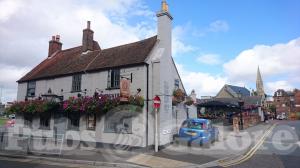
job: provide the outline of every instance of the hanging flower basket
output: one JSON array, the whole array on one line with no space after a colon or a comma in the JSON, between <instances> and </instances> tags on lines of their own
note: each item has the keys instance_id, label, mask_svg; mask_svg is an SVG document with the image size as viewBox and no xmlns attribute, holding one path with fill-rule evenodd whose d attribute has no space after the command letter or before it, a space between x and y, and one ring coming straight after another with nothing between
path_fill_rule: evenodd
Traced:
<instances>
[{"instance_id":1,"label":"hanging flower basket","mask_svg":"<svg viewBox=\"0 0 300 168\"><path fill-rule=\"evenodd\" d=\"M143 107L144 105L144 98L141 96L130 96L129 99L129 104L139 106L139 107Z\"/></svg>"},{"instance_id":2,"label":"hanging flower basket","mask_svg":"<svg viewBox=\"0 0 300 168\"><path fill-rule=\"evenodd\" d=\"M181 89L177 89L173 91L172 104L172 105L176 105L175 106L184 101L184 97L185 97L184 93Z\"/></svg>"},{"instance_id":3,"label":"hanging flower basket","mask_svg":"<svg viewBox=\"0 0 300 168\"><path fill-rule=\"evenodd\" d=\"M187 97L184 103L185 105L190 106L194 104L194 103L193 99L189 96L190 97Z\"/></svg>"},{"instance_id":4,"label":"hanging flower basket","mask_svg":"<svg viewBox=\"0 0 300 168\"><path fill-rule=\"evenodd\" d=\"M89 113L104 114L113 109L114 108L118 107L121 103L119 97L115 97L113 98L107 95L96 95L98 96L90 97L84 97L76 98L72 97L67 100L63 102L63 110L67 112L72 112ZM144 98L140 96L132 96L128 98L130 99L129 100L127 104L139 107L141 109L144 105Z\"/></svg>"},{"instance_id":5,"label":"hanging flower basket","mask_svg":"<svg viewBox=\"0 0 300 168\"><path fill-rule=\"evenodd\" d=\"M54 101L40 100L32 100L28 101L14 102L8 110L7 110L9 114L34 114L39 114L53 111L59 109L60 105L60 104Z\"/></svg>"}]
</instances>

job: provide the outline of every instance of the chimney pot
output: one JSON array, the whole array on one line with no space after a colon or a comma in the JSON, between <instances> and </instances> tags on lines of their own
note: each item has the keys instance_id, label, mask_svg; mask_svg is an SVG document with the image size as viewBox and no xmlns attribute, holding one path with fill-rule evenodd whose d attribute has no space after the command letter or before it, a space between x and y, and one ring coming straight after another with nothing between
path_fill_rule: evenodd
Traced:
<instances>
[{"instance_id":1,"label":"chimney pot","mask_svg":"<svg viewBox=\"0 0 300 168\"><path fill-rule=\"evenodd\" d=\"M62 49L62 43L60 41L60 35L55 35L57 36L52 36L52 40L49 41L49 44L48 57L51 57L55 52L63 50Z\"/></svg>"},{"instance_id":2,"label":"chimney pot","mask_svg":"<svg viewBox=\"0 0 300 168\"><path fill-rule=\"evenodd\" d=\"M89 21L87 21L87 29L90 29L90 26L91 22Z\"/></svg>"},{"instance_id":3,"label":"chimney pot","mask_svg":"<svg viewBox=\"0 0 300 168\"><path fill-rule=\"evenodd\" d=\"M60 35L56 35L56 41L59 42L60 40Z\"/></svg>"}]
</instances>

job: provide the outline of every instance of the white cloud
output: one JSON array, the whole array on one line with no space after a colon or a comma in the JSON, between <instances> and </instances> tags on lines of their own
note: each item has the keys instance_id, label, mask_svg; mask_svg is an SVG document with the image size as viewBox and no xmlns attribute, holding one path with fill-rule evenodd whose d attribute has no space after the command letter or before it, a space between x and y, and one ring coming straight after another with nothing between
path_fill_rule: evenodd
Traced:
<instances>
[{"instance_id":1,"label":"white cloud","mask_svg":"<svg viewBox=\"0 0 300 168\"><path fill-rule=\"evenodd\" d=\"M208 30L208 31L213 32L227 32L229 30L229 26L227 22L223 20L217 20L211 23L210 24Z\"/></svg>"},{"instance_id":2,"label":"white cloud","mask_svg":"<svg viewBox=\"0 0 300 168\"><path fill-rule=\"evenodd\" d=\"M0 88L4 89L3 90L2 96L0 99L1 100L5 102L15 100L17 95L16 94L16 80L17 80L22 76L26 74L29 70L29 68L23 67L25 68L21 68L7 65L0 64L0 72L1 76L0 81Z\"/></svg>"},{"instance_id":3,"label":"white cloud","mask_svg":"<svg viewBox=\"0 0 300 168\"><path fill-rule=\"evenodd\" d=\"M214 75L207 73L189 71L185 69L183 65L177 63L177 67L184 85L187 92L188 93L190 93L193 88L196 91L197 97L204 96L215 96L217 93L224 85L227 81L227 78L222 76Z\"/></svg>"},{"instance_id":4,"label":"white cloud","mask_svg":"<svg viewBox=\"0 0 300 168\"><path fill-rule=\"evenodd\" d=\"M228 62L223 65L225 74L229 77L230 80L236 81L240 81L255 82L257 69L258 65L259 65L263 77L276 77L279 75L287 77L290 76L297 76L300 71L300 38L298 38L289 42L285 44L276 44L271 46L263 45L258 45L251 49L243 51L235 58ZM288 82L292 81L292 79L289 79Z\"/></svg>"},{"instance_id":5,"label":"white cloud","mask_svg":"<svg viewBox=\"0 0 300 168\"><path fill-rule=\"evenodd\" d=\"M219 55L215 54L205 54L200 56L197 58L197 60L198 62L210 65L216 65L221 64L222 61L221 60Z\"/></svg>"},{"instance_id":6,"label":"white cloud","mask_svg":"<svg viewBox=\"0 0 300 168\"><path fill-rule=\"evenodd\" d=\"M192 32L193 35L197 37L202 37L210 33L226 32L229 31L230 27L228 23L226 21L222 20L218 20L211 22L207 27L203 28L194 28L194 30Z\"/></svg>"},{"instance_id":7,"label":"white cloud","mask_svg":"<svg viewBox=\"0 0 300 168\"><path fill-rule=\"evenodd\" d=\"M196 47L189 45L183 42L183 39L185 35L189 28L189 24L185 25L187 26L177 26L173 29L172 34L172 42L173 56L179 56L181 54L194 51L196 50Z\"/></svg>"},{"instance_id":8,"label":"white cloud","mask_svg":"<svg viewBox=\"0 0 300 168\"><path fill-rule=\"evenodd\" d=\"M294 89L295 87L292 85L291 85L289 81L277 81L273 82L267 82L266 85L266 91L269 93L273 93L277 90L279 89L283 89L287 91L290 91Z\"/></svg>"},{"instance_id":9,"label":"white cloud","mask_svg":"<svg viewBox=\"0 0 300 168\"><path fill-rule=\"evenodd\" d=\"M97 40L102 48L106 48L114 46L139 40L156 34L155 29L156 25L153 21L155 14L146 7L141 0L114 0L110 1L104 0L94 1L64 0L65 1L57 0L46 1L34 0L27 0L26 2L19 0L2 0L0 4L0 58L1 66L0 70L1 74L6 74L1 77L0 84L4 86L5 100L11 100L15 98L17 84L16 81L33 67L47 57L48 47L48 42L51 36L56 34L60 34L63 45L63 49L80 45L82 37L82 29L85 28L87 19L92 21L92 28L94 31L94 39ZM136 16L140 17L144 21L133 23L128 20Z\"/></svg>"},{"instance_id":10,"label":"white cloud","mask_svg":"<svg viewBox=\"0 0 300 168\"><path fill-rule=\"evenodd\" d=\"M0 2L0 23L8 20L12 15L16 13L19 8L23 5L23 2L19 0L4 0Z\"/></svg>"}]
</instances>

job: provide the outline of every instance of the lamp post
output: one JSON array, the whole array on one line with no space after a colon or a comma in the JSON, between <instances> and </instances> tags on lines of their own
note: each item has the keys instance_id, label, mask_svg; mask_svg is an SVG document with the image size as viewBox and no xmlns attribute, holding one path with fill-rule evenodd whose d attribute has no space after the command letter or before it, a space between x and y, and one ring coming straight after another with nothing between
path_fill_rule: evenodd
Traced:
<instances>
[{"instance_id":1,"label":"lamp post","mask_svg":"<svg viewBox=\"0 0 300 168\"><path fill-rule=\"evenodd\" d=\"M243 130L243 113L242 115L243 111L244 101L243 101L241 93L239 93L238 95L239 101L238 99L238 104L240 108L240 118L241 126L241 130Z\"/></svg>"}]
</instances>

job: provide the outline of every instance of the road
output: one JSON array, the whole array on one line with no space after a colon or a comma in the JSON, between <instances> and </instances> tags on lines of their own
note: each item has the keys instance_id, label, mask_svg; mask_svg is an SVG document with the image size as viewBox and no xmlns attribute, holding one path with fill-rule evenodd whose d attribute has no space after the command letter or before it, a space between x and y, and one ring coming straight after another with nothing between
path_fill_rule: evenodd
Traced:
<instances>
[{"instance_id":1,"label":"road","mask_svg":"<svg viewBox=\"0 0 300 168\"><path fill-rule=\"evenodd\" d=\"M16 159L12 158L0 157L0 168L97 168L96 166L86 165L75 164L67 163L62 163L46 161L43 161L31 159ZM109 168L113 167L112 165L111 167L105 166L101 166L101 168Z\"/></svg>"},{"instance_id":2,"label":"road","mask_svg":"<svg viewBox=\"0 0 300 168\"><path fill-rule=\"evenodd\" d=\"M274 167L283 168L292 168L299 167L300 159L300 145L299 141L300 133L300 121L274 121L277 125L272 132L264 142L262 145L250 159L245 161L238 165L230 166L233 168L276 168Z\"/></svg>"},{"instance_id":3,"label":"road","mask_svg":"<svg viewBox=\"0 0 300 168\"><path fill-rule=\"evenodd\" d=\"M229 166L232 168L290 168L299 167L300 159L300 144L299 140L300 134L300 121L273 121L277 124L267 138L263 142L261 146L256 151L253 156L237 165ZM17 159L13 159L3 158L0 157L0 168L25 168L29 167L34 168L69 168L71 167L76 168L80 167L89 168L96 168L93 166L82 165L68 164L62 164L50 162L43 162L36 160L26 160L22 161ZM166 157L166 158L170 159L186 161L191 159L196 161L203 159L207 162L214 159L207 156L209 158L202 157L199 159L199 155L197 155L197 159L193 158L191 154L186 154L184 155L180 155L181 160L174 156L174 158ZM165 158L165 156L157 154L153 156ZM190 162L196 164L202 164L197 162Z\"/></svg>"}]
</instances>

